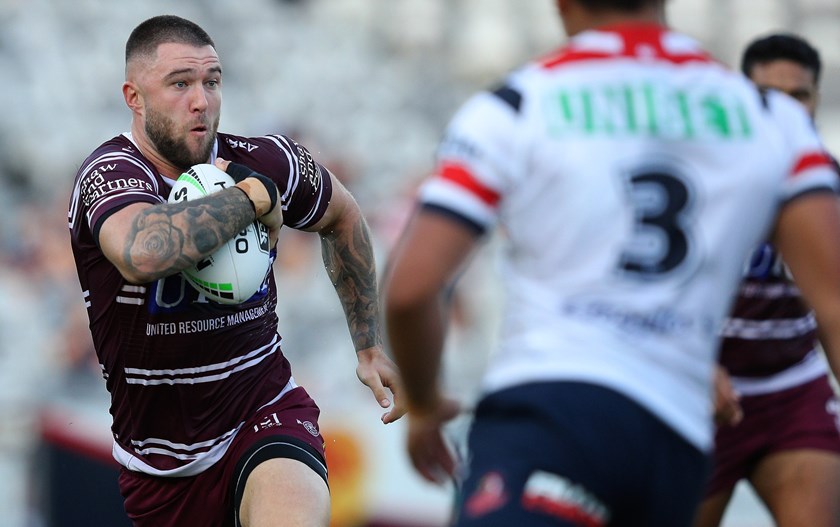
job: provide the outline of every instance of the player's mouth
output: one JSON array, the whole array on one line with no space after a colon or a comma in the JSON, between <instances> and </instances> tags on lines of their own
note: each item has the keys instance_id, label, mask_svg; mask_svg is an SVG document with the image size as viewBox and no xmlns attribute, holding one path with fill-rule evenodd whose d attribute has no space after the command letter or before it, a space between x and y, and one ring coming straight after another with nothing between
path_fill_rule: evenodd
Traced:
<instances>
[{"instance_id":1,"label":"player's mouth","mask_svg":"<svg viewBox=\"0 0 840 527\"><path fill-rule=\"evenodd\" d=\"M208 131L207 127L203 125L199 125L190 129L191 134L202 135L206 135Z\"/></svg>"}]
</instances>

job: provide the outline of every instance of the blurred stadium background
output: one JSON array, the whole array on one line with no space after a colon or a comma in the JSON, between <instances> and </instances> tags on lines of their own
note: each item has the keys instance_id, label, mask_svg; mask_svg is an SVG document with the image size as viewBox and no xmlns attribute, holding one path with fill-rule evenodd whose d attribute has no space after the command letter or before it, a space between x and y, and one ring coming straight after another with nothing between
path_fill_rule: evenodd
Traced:
<instances>
[{"instance_id":1,"label":"blurred stadium background","mask_svg":"<svg viewBox=\"0 0 840 527\"><path fill-rule=\"evenodd\" d=\"M431 168L433 151L449 116L472 91L490 85L524 59L552 49L565 39L550 0L247 0L236 1L0 0L0 100L5 101L0 124L0 507L0 527L57 527L67 525L115 525L103 510L119 505L108 437L107 397L91 346L67 237L66 206L73 176L81 160L101 142L127 129L130 117L121 97L124 42L133 27L148 16L170 12L195 20L214 37L225 69L225 94L221 130L242 134L286 133L303 142L350 187L370 218L382 263L405 218L414 186ZM281 332L298 381L307 387L324 409L322 426L330 457L335 526L431 527L445 524L452 490L429 487L412 474L402 453L403 423L382 427L375 402L354 377L354 358L339 305L322 271L316 238L287 231L282 237L279 266ZM721 61L735 65L743 45L753 37L775 30L797 31L819 47L826 67L818 123L831 150L840 151L840 4L834 0L671 0L671 25L704 41ZM492 263L473 268L461 284L445 381L457 395L470 402L491 340L498 292L492 285ZM770 524L765 511L748 491L740 489L725 526L754 527ZM453 423L451 434L457 441L467 423ZM295 298L293 311L282 298Z\"/></svg>"}]
</instances>

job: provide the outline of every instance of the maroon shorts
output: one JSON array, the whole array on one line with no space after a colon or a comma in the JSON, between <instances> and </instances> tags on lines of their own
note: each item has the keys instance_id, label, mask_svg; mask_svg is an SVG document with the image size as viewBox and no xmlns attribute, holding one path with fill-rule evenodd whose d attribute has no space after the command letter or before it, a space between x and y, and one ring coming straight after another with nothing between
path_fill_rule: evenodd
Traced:
<instances>
[{"instance_id":1,"label":"maroon shorts","mask_svg":"<svg viewBox=\"0 0 840 527\"><path fill-rule=\"evenodd\" d=\"M319 408L301 386L290 391L276 403L261 410L246 422L221 460L205 471L193 477L169 478L152 476L122 468L119 480L120 491L125 499L125 509L135 527L181 527L191 525L206 527L238 527L237 510L247 476L260 462L273 458L296 458L308 465L326 480L326 467L323 439L318 430Z\"/></svg>"},{"instance_id":2,"label":"maroon shorts","mask_svg":"<svg viewBox=\"0 0 840 527\"><path fill-rule=\"evenodd\" d=\"M736 427L726 426L718 428L715 439L714 466L706 491L707 496L732 489L739 480L749 477L755 467L762 458L777 452L802 449L814 449L840 453L840 405L827 377L823 376L807 383L785 390L764 395L743 396L741 402L745 417Z\"/></svg>"}]
</instances>

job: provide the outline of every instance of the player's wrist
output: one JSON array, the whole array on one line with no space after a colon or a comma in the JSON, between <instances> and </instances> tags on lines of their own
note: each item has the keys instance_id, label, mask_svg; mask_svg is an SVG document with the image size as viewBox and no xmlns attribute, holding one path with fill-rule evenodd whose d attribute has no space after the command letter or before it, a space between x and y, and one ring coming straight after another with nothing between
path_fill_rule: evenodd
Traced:
<instances>
[{"instance_id":1,"label":"player's wrist","mask_svg":"<svg viewBox=\"0 0 840 527\"><path fill-rule=\"evenodd\" d=\"M421 399L415 398L410 399L407 405L408 413L419 418L433 417L438 415L443 404L443 398L438 393Z\"/></svg>"},{"instance_id":2,"label":"player's wrist","mask_svg":"<svg viewBox=\"0 0 840 527\"><path fill-rule=\"evenodd\" d=\"M274 207L276 203L272 201L272 198L263 182L255 178L250 177L236 183L235 187L243 191L250 201L255 211L256 218L259 218L270 212Z\"/></svg>"},{"instance_id":3,"label":"player's wrist","mask_svg":"<svg viewBox=\"0 0 840 527\"><path fill-rule=\"evenodd\" d=\"M244 191L253 204L256 214L258 218L272 211L276 205L278 200L278 190L276 185L270 178L250 169L244 165L236 163L229 163L226 171L234 180L239 188Z\"/></svg>"},{"instance_id":4,"label":"player's wrist","mask_svg":"<svg viewBox=\"0 0 840 527\"><path fill-rule=\"evenodd\" d=\"M245 197L250 205L254 214L254 219L257 219L259 217L256 206L254 202L243 187L235 185L233 188L237 189L242 192Z\"/></svg>"}]
</instances>

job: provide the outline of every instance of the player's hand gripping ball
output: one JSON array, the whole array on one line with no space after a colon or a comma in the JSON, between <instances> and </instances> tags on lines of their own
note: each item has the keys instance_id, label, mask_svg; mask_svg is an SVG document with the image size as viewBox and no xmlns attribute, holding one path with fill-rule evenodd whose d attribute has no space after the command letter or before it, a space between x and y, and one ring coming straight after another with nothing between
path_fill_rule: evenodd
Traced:
<instances>
[{"instance_id":1,"label":"player's hand gripping ball","mask_svg":"<svg viewBox=\"0 0 840 527\"><path fill-rule=\"evenodd\" d=\"M188 283L209 299L224 304L239 304L253 296L260 288L270 269L270 258L269 235L267 227L258 221L254 221L215 252L198 262L195 266L185 269L181 273ZM211 164L199 164L192 167L178 178L171 190L168 201L170 203L194 200L235 185L234 181L228 174Z\"/></svg>"}]
</instances>

